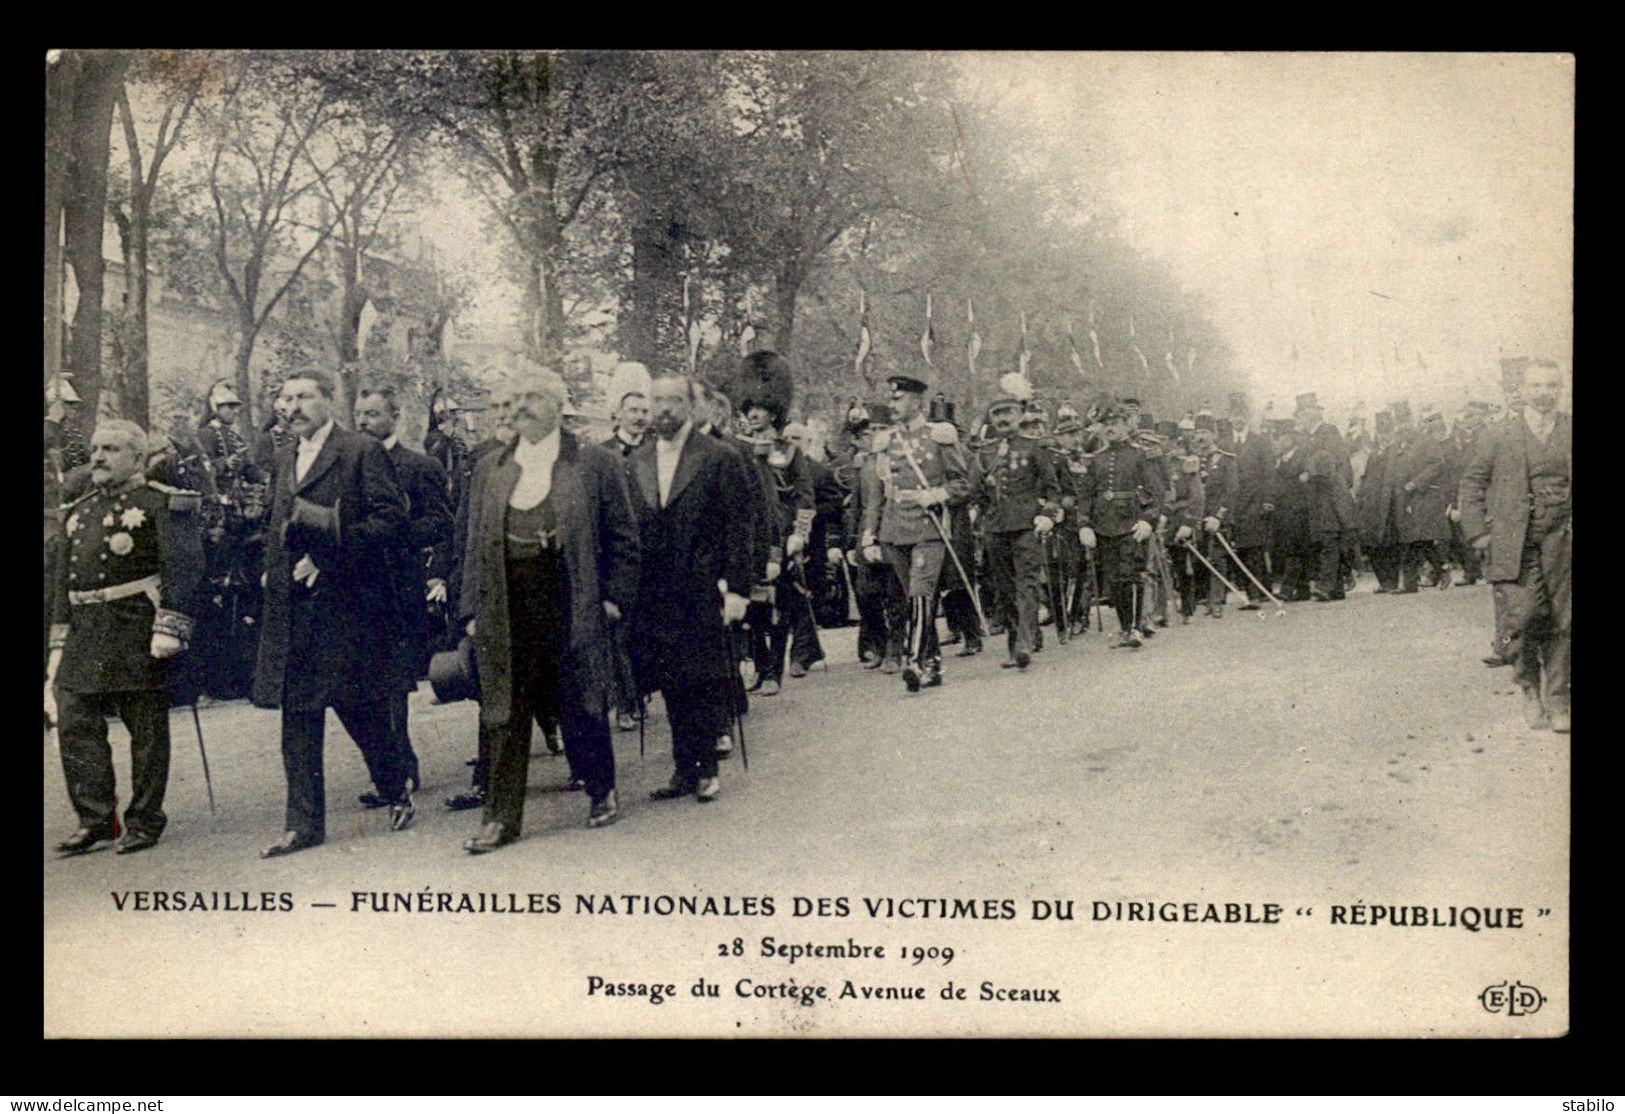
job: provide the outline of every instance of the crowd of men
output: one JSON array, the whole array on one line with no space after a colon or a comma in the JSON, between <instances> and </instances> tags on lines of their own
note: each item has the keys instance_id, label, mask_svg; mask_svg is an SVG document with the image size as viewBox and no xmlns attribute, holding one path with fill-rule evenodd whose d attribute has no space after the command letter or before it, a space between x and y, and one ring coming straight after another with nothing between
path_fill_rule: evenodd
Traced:
<instances>
[{"instance_id":1,"label":"crowd of men","mask_svg":"<svg viewBox=\"0 0 1625 1114\"><path fill-rule=\"evenodd\" d=\"M662 694L674 771L654 799L714 801L752 696L767 698L826 658L819 631L857 617L860 661L916 694L944 684L944 647L968 659L1002 633L1005 669L1027 670L1046 633L1061 645L1113 624L1110 647L1135 652L1171 625L1220 618L1233 595L1242 609L1342 600L1364 566L1391 595L1491 580L1497 619L1488 664L1514 666L1534 725L1567 732L1571 419L1557 412L1559 373L1550 361L1520 361L1504 410L1472 403L1455 419L1400 403L1338 431L1311 392L1299 395L1291 418L1252 413L1239 393L1221 416L1204 406L1178 420L1159 420L1131 397L1044 407L1021 375L1003 376L998 397L967 426L923 374L892 375L885 404L854 403L827 447L794 420L792 371L777 353L756 352L721 386L624 363L610 380L611 435L588 439L558 374L535 366L509 376L495 388L491 437L472 445L455 401L436 395L422 453L400 442L400 405L388 387L359 391L350 430L335 420L333 379L318 369L286 377L263 429L241 430L242 403L228 382L215 383L196 429L151 435L129 421L102 421L79 455L48 431L47 491L61 494L46 531L46 713L58 729L65 780L81 826L57 850L146 850L163 833L170 702L247 696L280 714L287 801L283 834L261 854L282 856L326 841L323 733L329 707L362 752L373 786L357 803L386 810L392 829L411 824L421 783L406 699L427 674L440 698L480 701L471 786L444 806L483 812L467 851L485 854L519 838L534 729L569 761L569 787L585 791L591 828L619 819L611 730L645 730L650 695ZM133 782L120 825L105 721L117 714L131 732Z\"/></svg>"}]
</instances>

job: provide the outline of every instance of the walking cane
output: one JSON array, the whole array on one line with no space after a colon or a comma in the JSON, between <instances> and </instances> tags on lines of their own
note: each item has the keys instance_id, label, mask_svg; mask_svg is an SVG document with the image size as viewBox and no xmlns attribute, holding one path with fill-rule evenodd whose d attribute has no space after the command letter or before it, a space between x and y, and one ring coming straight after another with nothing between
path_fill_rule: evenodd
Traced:
<instances>
[{"instance_id":1,"label":"walking cane","mask_svg":"<svg viewBox=\"0 0 1625 1114\"><path fill-rule=\"evenodd\" d=\"M1097 633L1103 633L1102 602L1101 596L1102 587L1094 553L1094 547L1085 547L1088 569L1091 582L1091 591L1093 599Z\"/></svg>"},{"instance_id":2,"label":"walking cane","mask_svg":"<svg viewBox=\"0 0 1625 1114\"><path fill-rule=\"evenodd\" d=\"M1230 543L1221 532L1216 532L1216 536L1226 551L1237 565L1251 581L1257 587L1275 604L1277 609L1276 615L1285 615L1284 605L1252 572L1241 560L1232 547Z\"/></svg>"},{"instance_id":3,"label":"walking cane","mask_svg":"<svg viewBox=\"0 0 1625 1114\"><path fill-rule=\"evenodd\" d=\"M216 810L209 765L207 758L198 710L194 701L190 706L198 741L211 812L213 815Z\"/></svg>"},{"instance_id":4,"label":"walking cane","mask_svg":"<svg viewBox=\"0 0 1625 1114\"><path fill-rule=\"evenodd\" d=\"M1187 540L1183 544L1186 549L1197 557L1200 562L1209 570L1211 574L1224 584L1229 591L1244 594L1218 571L1216 567L1203 556L1198 549Z\"/></svg>"},{"instance_id":5,"label":"walking cane","mask_svg":"<svg viewBox=\"0 0 1625 1114\"><path fill-rule=\"evenodd\" d=\"M803 554L798 554L791 562L793 574L799 574L800 578L799 584L792 576L792 586L796 588L804 598L809 622L813 629L820 652L823 650L821 637L824 633L817 623L812 593L806 579L806 561ZM829 669L827 655L823 655L820 659L826 673Z\"/></svg>"}]
</instances>

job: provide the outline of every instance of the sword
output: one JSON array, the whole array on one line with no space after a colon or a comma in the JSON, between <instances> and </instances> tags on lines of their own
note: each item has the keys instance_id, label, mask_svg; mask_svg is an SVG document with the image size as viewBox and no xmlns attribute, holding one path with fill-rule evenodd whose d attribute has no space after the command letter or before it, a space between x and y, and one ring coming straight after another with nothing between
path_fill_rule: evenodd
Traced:
<instances>
[{"instance_id":1,"label":"sword","mask_svg":"<svg viewBox=\"0 0 1625 1114\"><path fill-rule=\"evenodd\" d=\"M936 528L945 545L948 554L953 561L970 596L983 632L990 629L976 592L973 589L973 581L968 575L949 537L943 522L933 513L932 508L922 506L921 509ZM902 442L904 456L923 487L931 486L914 457L906 437Z\"/></svg>"},{"instance_id":2,"label":"sword","mask_svg":"<svg viewBox=\"0 0 1625 1114\"><path fill-rule=\"evenodd\" d=\"M212 815L216 812L212 783L197 706L194 701L190 706L198 741L210 807Z\"/></svg>"},{"instance_id":3,"label":"sword","mask_svg":"<svg viewBox=\"0 0 1625 1114\"><path fill-rule=\"evenodd\" d=\"M1196 557L1211 573L1215 577L1231 591L1240 594L1245 594L1222 575L1213 564L1208 561L1188 540L1181 544Z\"/></svg>"},{"instance_id":4,"label":"sword","mask_svg":"<svg viewBox=\"0 0 1625 1114\"><path fill-rule=\"evenodd\" d=\"M1285 615L1284 605L1252 572L1241 560L1222 533L1216 531L1216 536L1224 548L1238 566L1257 588L1258 587L1277 607L1276 615Z\"/></svg>"},{"instance_id":5,"label":"sword","mask_svg":"<svg viewBox=\"0 0 1625 1114\"><path fill-rule=\"evenodd\" d=\"M816 637L825 633L816 620L813 597L805 575L805 558L803 554L799 554L791 561L792 573L801 575L799 584L793 575L791 581L792 586L803 596L807 610L809 622L813 628ZM826 673L829 669L827 655L820 658ZM818 638L818 644L822 653L822 639Z\"/></svg>"}]
</instances>

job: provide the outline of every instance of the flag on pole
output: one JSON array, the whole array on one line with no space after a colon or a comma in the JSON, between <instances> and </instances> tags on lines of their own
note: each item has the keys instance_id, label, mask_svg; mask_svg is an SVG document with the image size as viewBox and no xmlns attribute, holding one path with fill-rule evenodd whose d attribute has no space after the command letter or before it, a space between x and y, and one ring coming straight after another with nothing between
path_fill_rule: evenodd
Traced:
<instances>
[{"instance_id":1,"label":"flag on pole","mask_svg":"<svg viewBox=\"0 0 1625 1114\"><path fill-rule=\"evenodd\" d=\"M691 298L691 276L684 275L682 287L682 303L689 375L694 376L697 366L697 356L699 345L699 326L694 316Z\"/></svg>"},{"instance_id":2,"label":"flag on pole","mask_svg":"<svg viewBox=\"0 0 1625 1114\"><path fill-rule=\"evenodd\" d=\"M1030 364L1030 353L1028 347L1027 315L1024 310L1020 314L1020 347L1018 357L1018 369L1023 378L1027 378Z\"/></svg>"},{"instance_id":3,"label":"flag on pole","mask_svg":"<svg viewBox=\"0 0 1625 1114\"><path fill-rule=\"evenodd\" d=\"M1073 333L1071 321L1067 321L1067 334L1068 356L1070 361L1081 376L1087 378L1081 354L1077 346Z\"/></svg>"},{"instance_id":4,"label":"flag on pole","mask_svg":"<svg viewBox=\"0 0 1625 1114\"><path fill-rule=\"evenodd\" d=\"M1104 364L1101 354L1099 340L1097 332L1091 325L1088 332L1092 345L1093 354L1097 367L1104 371Z\"/></svg>"},{"instance_id":5,"label":"flag on pole","mask_svg":"<svg viewBox=\"0 0 1625 1114\"><path fill-rule=\"evenodd\" d=\"M1175 384L1179 384L1181 380L1172 352L1165 352L1165 363Z\"/></svg>"},{"instance_id":6,"label":"flag on pole","mask_svg":"<svg viewBox=\"0 0 1625 1114\"><path fill-rule=\"evenodd\" d=\"M926 303L926 321L925 328L920 341L920 348L926 365L934 367L931 354L934 341L934 332L932 324L933 311L931 295L928 291Z\"/></svg>"},{"instance_id":7,"label":"flag on pole","mask_svg":"<svg viewBox=\"0 0 1625 1114\"><path fill-rule=\"evenodd\" d=\"M1132 340L1137 337L1133 316L1129 315L1129 334Z\"/></svg>"},{"instance_id":8,"label":"flag on pole","mask_svg":"<svg viewBox=\"0 0 1625 1114\"><path fill-rule=\"evenodd\" d=\"M1150 376L1148 359L1136 343L1131 345L1141 367L1142 374L1148 378Z\"/></svg>"},{"instance_id":9,"label":"flag on pole","mask_svg":"<svg viewBox=\"0 0 1625 1114\"><path fill-rule=\"evenodd\" d=\"M747 324L740 334L739 343L739 351L742 358L749 355L753 349L753 343L757 334L752 324Z\"/></svg>"},{"instance_id":10,"label":"flag on pole","mask_svg":"<svg viewBox=\"0 0 1625 1114\"><path fill-rule=\"evenodd\" d=\"M871 350L872 345L870 332L867 323L866 293L860 288L860 322L858 347L855 359L855 370L862 377L865 362Z\"/></svg>"},{"instance_id":11,"label":"flag on pole","mask_svg":"<svg viewBox=\"0 0 1625 1114\"><path fill-rule=\"evenodd\" d=\"M1196 350L1190 347L1187 352L1187 374L1193 373L1194 368L1194 364L1196 357Z\"/></svg>"},{"instance_id":12,"label":"flag on pole","mask_svg":"<svg viewBox=\"0 0 1625 1114\"><path fill-rule=\"evenodd\" d=\"M972 377L977 373L976 360L982 348L982 340L975 326L974 310L973 301L967 297L967 320L970 331L969 338L967 342L967 364Z\"/></svg>"}]
</instances>

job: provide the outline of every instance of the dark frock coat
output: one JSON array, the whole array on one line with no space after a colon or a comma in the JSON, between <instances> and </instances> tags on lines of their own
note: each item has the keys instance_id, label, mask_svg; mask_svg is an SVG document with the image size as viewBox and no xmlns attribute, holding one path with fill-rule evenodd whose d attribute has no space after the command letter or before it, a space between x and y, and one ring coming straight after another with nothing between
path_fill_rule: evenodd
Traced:
<instances>
[{"instance_id":1,"label":"dark frock coat","mask_svg":"<svg viewBox=\"0 0 1625 1114\"><path fill-rule=\"evenodd\" d=\"M1472 458L1464 468L1458 494L1463 536L1469 542L1487 533L1491 538L1483 572L1491 582L1514 582L1518 580L1532 505L1528 469L1527 432L1521 412L1514 412L1495 423L1477 438ZM1551 444L1563 446L1572 456L1573 416L1558 413Z\"/></svg>"},{"instance_id":2,"label":"dark frock coat","mask_svg":"<svg viewBox=\"0 0 1625 1114\"><path fill-rule=\"evenodd\" d=\"M381 442L335 425L301 483L295 481L297 443L286 445L277 452L265 544L265 590L252 700L257 706L312 711L341 703L358 704L386 698L400 615L394 580L385 572L407 525L407 504ZM283 539L296 496L338 511L339 536L308 545L288 546ZM320 571L312 589L292 581L292 568L307 551Z\"/></svg>"},{"instance_id":3,"label":"dark frock coat","mask_svg":"<svg viewBox=\"0 0 1625 1114\"><path fill-rule=\"evenodd\" d=\"M639 541L621 459L562 430L549 493L569 596L567 647L561 666L560 689L571 692L593 715L605 714L614 679L605 602L614 603L627 623L634 613L640 566ZM498 727L510 720L513 700L512 645L506 564L506 509L523 470L512 460L518 438L478 459L468 490L468 519L458 612L461 625L476 620L474 642L480 687L481 722L487 726Z\"/></svg>"},{"instance_id":4,"label":"dark frock coat","mask_svg":"<svg viewBox=\"0 0 1625 1114\"><path fill-rule=\"evenodd\" d=\"M752 481L739 454L697 429L691 429L676 466L666 507L660 507L655 438L650 436L629 458L643 562L630 642L637 676L646 693L661 688L664 681L686 687L727 683L731 667L717 581L725 580L730 591L747 596L752 586Z\"/></svg>"}]
</instances>

